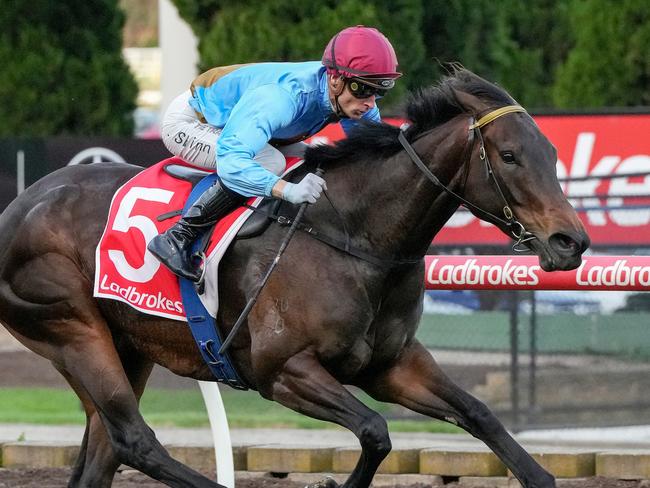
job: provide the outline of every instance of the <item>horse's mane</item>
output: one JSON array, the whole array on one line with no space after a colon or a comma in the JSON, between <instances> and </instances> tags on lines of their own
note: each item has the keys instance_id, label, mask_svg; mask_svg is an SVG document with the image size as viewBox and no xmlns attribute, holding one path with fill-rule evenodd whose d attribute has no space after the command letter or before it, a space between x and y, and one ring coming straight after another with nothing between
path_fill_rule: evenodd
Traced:
<instances>
[{"instance_id":1,"label":"horse's mane","mask_svg":"<svg viewBox=\"0 0 650 488\"><path fill-rule=\"evenodd\" d=\"M412 140L422 133L436 127L469 110L460 103L453 92L460 91L474 96L491 108L509 105L515 103L511 96L504 90L459 65L452 65L450 74L442 78L437 84L417 90L409 95L406 103L405 116L411 124L406 131L407 140ZM325 167L330 167L334 164L361 158L386 158L403 149L397 138L400 128L384 123L361 123L347 137L333 145L318 145L308 149L305 158L309 166L321 164Z\"/></svg>"}]
</instances>

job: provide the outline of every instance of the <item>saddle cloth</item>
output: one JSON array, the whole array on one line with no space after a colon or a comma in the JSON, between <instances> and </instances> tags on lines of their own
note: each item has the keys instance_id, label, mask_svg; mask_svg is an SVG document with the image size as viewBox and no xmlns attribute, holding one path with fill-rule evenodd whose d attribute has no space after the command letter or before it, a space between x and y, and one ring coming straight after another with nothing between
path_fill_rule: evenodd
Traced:
<instances>
[{"instance_id":1,"label":"saddle cloth","mask_svg":"<svg viewBox=\"0 0 650 488\"><path fill-rule=\"evenodd\" d=\"M181 209L192 189L192 183L167 174L162 168L170 164L195 167L178 158L168 158L139 173L117 190L112 200L105 228L96 250L96 266L93 296L118 300L128 304L141 312L162 317L186 321L178 278L147 251L146 246L153 237L171 227L181 216L177 216L159 221L158 217L168 212ZM254 211L241 206L217 223L206 252L205 288L200 300L214 318L218 309L217 279L219 262L241 227ZM302 164L303 160L296 158L287 158L286 174ZM256 207L263 198L250 198L247 204Z\"/></svg>"}]
</instances>

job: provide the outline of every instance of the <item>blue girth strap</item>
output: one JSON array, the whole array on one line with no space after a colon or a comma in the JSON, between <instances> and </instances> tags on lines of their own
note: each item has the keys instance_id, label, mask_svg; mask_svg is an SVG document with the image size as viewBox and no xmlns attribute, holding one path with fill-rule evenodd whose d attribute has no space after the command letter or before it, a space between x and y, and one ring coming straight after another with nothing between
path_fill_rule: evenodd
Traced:
<instances>
[{"instance_id":1,"label":"blue girth strap","mask_svg":"<svg viewBox=\"0 0 650 488\"><path fill-rule=\"evenodd\" d=\"M183 278L179 278L181 295L189 327L204 360L217 380L237 389L247 390L248 386L243 382L237 373L227 352L223 354L218 353L222 343L222 339L214 321L204 306L199 297L193 282ZM219 178L216 174L212 174L202 179L193 189L183 209L183 215L197 198ZM193 245L193 252L199 251L202 244L202 239L198 239Z\"/></svg>"}]
</instances>

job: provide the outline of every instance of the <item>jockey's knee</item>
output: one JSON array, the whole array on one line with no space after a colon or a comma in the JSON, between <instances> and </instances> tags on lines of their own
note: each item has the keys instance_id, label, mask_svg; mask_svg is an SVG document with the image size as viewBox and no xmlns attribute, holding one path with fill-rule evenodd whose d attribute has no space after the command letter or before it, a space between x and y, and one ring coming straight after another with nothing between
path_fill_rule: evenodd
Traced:
<instances>
[{"instance_id":1,"label":"jockey's knee","mask_svg":"<svg viewBox=\"0 0 650 488\"><path fill-rule=\"evenodd\" d=\"M254 158L261 166L277 176L281 175L284 171L286 167L286 160L281 151L270 145L266 144L256 155Z\"/></svg>"},{"instance_id":2,"label":"jockey's knee","mask_svg":"<svg viewBox=\"0 0 650 488\"><path fill-rule=\"evenodd\" d=\"M189 90L172 101L164 116L161 126L161 139L166 148L174 155L189 163L208 168L215 169L216 161L216 143L220 130L199 120L197 115L188 103Z\"/></svg>"}]
</instances>

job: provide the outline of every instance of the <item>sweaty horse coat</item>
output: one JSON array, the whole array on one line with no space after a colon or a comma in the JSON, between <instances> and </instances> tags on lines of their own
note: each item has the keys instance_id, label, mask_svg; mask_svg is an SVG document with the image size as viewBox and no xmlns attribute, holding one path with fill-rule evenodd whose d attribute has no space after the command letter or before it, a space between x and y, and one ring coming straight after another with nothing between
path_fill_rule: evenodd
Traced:
<instances>
[{"instance_id":1,"label":"sweaty horse coat","mask_svg":"<svg viewBox=\"0 0 650 488\"><path fill-rule=\"evenodd\" d=\"M525 486L554 486L554 480L511 437L486 406L453 384L414 336L422 310L424 254L435 235L458 207L460 200L432 183L413 163L396 138L400 130L383 124L362 128L337 146L311 149L295 181L320 164L325 170L329 199L322 198L305 213L305 223L384 262L386 266L360 259L298 232L229 350L242 377L260 394L308 416L335 422L353 431L363 447L359 462L344 487L367 487L391 446L385 421L348 392L344 384L356 385L377 399L400 404L418 412L457 424L485 442ZM89 421L70 486L108 487L119 464L123 462L169 485L208 487L216 484L169 457L141 417L137 403L154 362L182 375L204 380L212 379L184 323L146 316L118 302L92 298L95 250L113 192L141 168L132 165L102 164L64 168L39 181L18 197L0 217L0 320L24 345L50 360L67 379L83 403ZM515 102L502 90L465 70L460 70L410 100L407 116L414 123L405 134L427 167L449 188L490 214L503 215L503 203L496 184L519 222L536 238L528 242L545 270L576 268L589 241L582 225L563 194L555 175L556 151L525 112L509 113L476 130L469 127L478 117ZM273 224L261 237L237 242L226 254L220 270L220 308L217 320L226 335L274 256L286 229ZM495 175L489 176L477 136L481 136ZM392 265L389 261L417 259L415 263ZM497 224L506 232L513 230L502 221Z\"/></svg>"}]
</instances>

